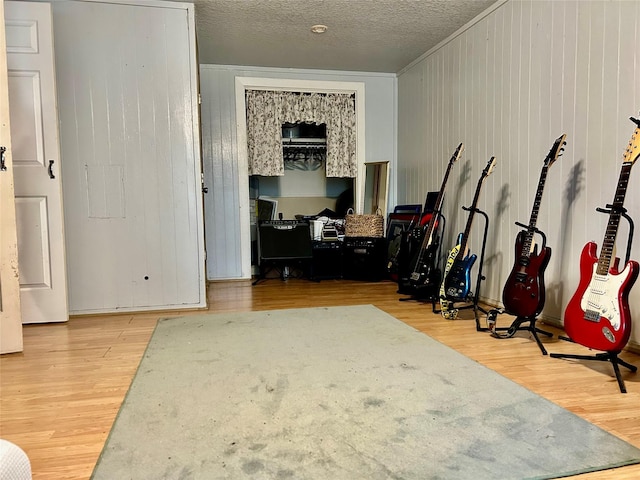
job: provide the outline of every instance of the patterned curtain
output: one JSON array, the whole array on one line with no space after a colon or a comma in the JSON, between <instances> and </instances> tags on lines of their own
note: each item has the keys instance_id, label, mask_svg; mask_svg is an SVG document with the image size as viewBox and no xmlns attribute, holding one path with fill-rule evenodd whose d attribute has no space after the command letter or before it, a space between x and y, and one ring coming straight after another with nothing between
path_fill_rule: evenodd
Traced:
<instances>
[{"instance_id":1,"label":"patterned curtain","mask_svg":"<svg viewBox=\"0 0 640 480\"><path fill-rule=\"evenodd\" d=\"M247 134L249 171L249 175L278 176L284 175L284 166L281 136L283 123L314 122L318 124L325 123L327 132L326 177L355 177L357 172L355 118L355 98L348 94L335 94L303 93L247 90Z\"/></svg>"},{"instance_id":2,"label":"patterned curtain","mask_svg":"<svg viewBox=\"0 0 640 480\"><path fill-rule=\"evenodd\" d=\"M258 91L248 90L246 94L248 165L249 175L278 176L284 176L284 167L282 149L282 126L279 102L280 98L271 91Z\"/></svg>"}]
</instances>

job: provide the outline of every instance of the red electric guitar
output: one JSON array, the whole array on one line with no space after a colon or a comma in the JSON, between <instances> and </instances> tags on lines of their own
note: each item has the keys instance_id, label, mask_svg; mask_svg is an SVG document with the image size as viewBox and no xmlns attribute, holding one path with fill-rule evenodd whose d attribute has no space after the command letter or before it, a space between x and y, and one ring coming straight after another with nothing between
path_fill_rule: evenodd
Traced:
<instances>
[{"instance_id":1,"label":"red electric guitar","mask_svg":"<svg viewBox=\"0 0 640 480\"><path fill-rule=\"evenodd\" d=\"M606 230L599 257L595 256L597 247L594 242L587 243L583 249L580 260L580 281L576 292L568 303L564 317L564 328L569 337L574 341L586 347L609 352L620 352L628 341L631 330L631 319L627 296L637 278L639 271L638 262L631 260L625 265L623 271L619 270L619 258L614 257L614 246L632 165L640 155L640 120L630 118L637 126L626 150L623 156L623 163ZM611 266L612 257L614 261Z\"/></svg>"},{"instance_id":2,"label":"red electric guitar","mask_svg":"<svg viewBox=\"0 0 640 480\"><path fill-rule=\"evenodd\" d=\"M534 241L534 236L537 231L536 224L548 171L550 167L562 153L566 135L564 134L556 139L544 161L530 218L528 228L519 232L516 238L515 249L515 263L503 289L503 303L507 313L523 318L533 318L539 314L544 306L545 299L544 272L549 262L552 249L543 243L538 253L538 246Z\"/></svg>"}]
</instances>

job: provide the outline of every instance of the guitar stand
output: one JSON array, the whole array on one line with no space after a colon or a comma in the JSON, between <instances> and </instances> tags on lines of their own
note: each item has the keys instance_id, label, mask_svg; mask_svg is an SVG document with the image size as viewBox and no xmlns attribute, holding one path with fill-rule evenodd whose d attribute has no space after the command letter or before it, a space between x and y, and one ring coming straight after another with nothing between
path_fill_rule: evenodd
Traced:
<instances>
[{"instance_id":1,"label":"guitar stand","mask_svg":"<svg viewBox=\"0 0 640 480\"><path fill-rule=\"evenodd\" d=\"M252 286L257 285L260 281L265 280L276 278L277 277L268 278L267 276L271 271L278 270L279 274L278 278L283 281L286 281L287 278L289 278L288 270L288 266L280 268L272 264L268 269L263 271L261 267L259 274L256 279L252 282Z\"/></svg>"},{"instance_id":2,"label":"guitar stand","mask_svg":"<svg viewBox=\"0 0 640 480\"><path fill-rule=\"evenodd\" d=\"M484 217L485 220L481 253L478 266L478 273L476 283L476 290L474 295L472 298L474 313L474 317L477 331L482 331L482 327L480 327L479 316L478 311L480 311L486 315L488 311L479 306L479 298L481 282L487 278L483 274L483 268L489 220L487 214L483 211L475 207L474 211ZM465 207L461 207L465 210L471 211L471 209Z\"/></svg>"},{"instance_id":3,"label":"guitar stand","mask_svg":"<svg viewBox=\"0 0 640 480\"><path fill-rule=\"evenodd\" d=\"M608 352L603 352L592 355L577 355L552 353L548 356L552 358L559 358L583 360L604 361L611 362L616 378L621 393L627 393L626 387L624 381L621 376L619 365L622 365L634 373L637 371L637 367L622 360L617 355L621 352L607 351ZM569 337L560 336L559 338L563 340L575 343Z\"/></svg>"},{"instance_id":4,"label":"guitar stand","mask_svg":"<svg viewBox=\"0 0 640 480\"><path fill-rule=\"evenodd\" d=\"M496 318L499 314L504 313L503 309L492 309L487 315L487 329L495 338L510 338L514 336L517 331L529 331L539 347L543 355L549 354L539 338L538 333L542 334L550 338L553 337L553 333L538 328L535 323L538 317L516 317L515 319L509 327L496 327ZM523 326L521 325L526 322L530 322L528 326Z\"/></svg>"},{"instance_id":5,"label":"guitar stand","mask_svg":"<svg viewBox=\"0 0 640 480\"><path fill-rule=\"evenodd\" d=\"M461 310L473 308L474 312L474 317L477 331L487 331L487 328L480 327L479 316L479 311L486 315L489 312L479 305L479 298L481 282L487 278L482 274L483 268L489 221L488 216L485 212L477 208L472 208L463 206L462 209L466 211L474 211L485 218L482 246L478 266L478 272L476 282L476 290L474 295L468 297L468 300L471 304L456 308L453 301L451 310ZM441 313L441 310L436 310L435 305L436 300L433 300L433 313Z\"/></svg>"},{"instance_id":6,"label":"guitar stand","mask_svg":"<svg viewBox=\"0 0 640 480\"><path fill-rule=\"evenodd\" d=\"M288 263L270 263L267 268L260 267L260 271L258 275L252 283L253 287L263 280L268 280L279 279L282 281L287 281L288 279L301 278L304 276L305 263L300 263L292 265ZM267 277L268 274L273 271L277 271L279 273L278 277ZM292 272L298 268L304 273L298 276L293 275Z\"/></svg>"},{"instance_id":7,"label":"guitar stand","mask_svg":"<svg viewBox=\"0 0 640 480\"><path fill-rule=\"evenodd\" d=\"M548 354L552 358L573 359L582 360L605 361L611 362L613 367L617 382L621 393L627 393L626 387L624 381L621 376L619 365L623 366L635 374L637 367L622 360L618 356L621 351L607 351L590 355L580 355L553 353ZM611 214L614 210L627 220L629 224L629 231L625 259L625 264L629 262L634 231L634 222L627 213L627 210L623 207L616 207L608 203L605 209L599 207L595 209L600 213ZM558 339L575 343L572 339L566 336L559 336Z\"/></svg>"}]
</instances>

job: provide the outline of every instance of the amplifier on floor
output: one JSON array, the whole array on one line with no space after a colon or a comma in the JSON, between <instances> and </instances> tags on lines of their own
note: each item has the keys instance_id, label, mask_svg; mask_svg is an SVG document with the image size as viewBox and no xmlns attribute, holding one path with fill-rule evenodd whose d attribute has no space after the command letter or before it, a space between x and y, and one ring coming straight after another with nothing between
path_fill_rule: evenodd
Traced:
<instances>
[{"instance_id":1,"label":"amplifier on floor","mask_svg":"<svg viewBox=\"0 0 640 480\"><path fill-rule=\"evenodd\" d=\"M312 242L309 222L305 220L265 220L259 222L258 231L258 244L260 261L312 259Z\"/></svg>"},{"instance_id":2,"label":"amplifier on floor","mask_svg":"<svg viewBox=\"0 0 640 480\"><path fill-rule=\"evenodd\" d=\"M386 239L382 237L347 237L344 239L343 252L343 278L368 281L379 281L383 279L387 276L386 266L387 260L387 246Z\"/></svg>"},{"instance_id":3,"label":"amplifier on floor","mask_svg":"<svg viewBox=\"0 0 640 480\"><path fill-rule=\"evenodd\" d=\"M313 241L313 256L311 272L311 277L313 280L334 279L338 279L342 277L342 241Z\"/></svg>"}]
</instances>

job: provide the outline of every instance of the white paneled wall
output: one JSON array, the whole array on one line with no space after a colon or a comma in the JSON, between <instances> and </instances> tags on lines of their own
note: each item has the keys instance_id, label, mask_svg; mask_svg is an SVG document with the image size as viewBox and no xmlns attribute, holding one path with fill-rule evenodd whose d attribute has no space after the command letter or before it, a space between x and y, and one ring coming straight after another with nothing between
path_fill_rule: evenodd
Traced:
<instances>
[{"instance_id":1,"label":"white paneled wall","mask_svg":"<svg viewBox=\"0 0 640 480\"><path fill-rule=\"evenodd\" d=\"M365 86L365 161L389 160L391 165L391 183L395 181L396 143L395 119L396 111L396 77L389 74L247 67L201 65L200 72L202 103L202 130L203 160L205 179L209 192L205 197L205 219L207 250L207 275L209 280L216 280L248 277L252 272L243 270L240 241L243 218L240 211L242 189L238 183L238 156L235 93L235 77L248 77L335 82L362 82ZM390 206L395 204L395 189L390 187Z\"/></svg>"},{"instance_id":2,"label":"white paneled wall","mask_svg":"<svg viewBox=\"0 0 640 480\"><path fill-rule=\"evenodd\" d=\"M398 203L422 202L427 191L438 190L448 161L459 141L465 143L465 153L452 172L445 200L446 228L444 246L450 249L458 232L463 230L468 214L459 207L469 205L482 170L490 156L495 155L498 163L493 175L485 181L478 206L490 216L481 296L495 302L500 302L504 283L514 262L515 221L528 223L543 161L555 138L566 132L567 144L564 155L550 168L537 226L545 232L553 252L545 277L547 287L546 318L560 320L567 303L578 285L580 252L587 241L595 241L601 245L608 216L594 211L612 201L621 165L622 154L635 127L627 118L640 112L640 1L554 1L508 1L398 74ZM625 205L633 219L640 220L640 166L634 168ZM471 233L471 251L480 254L484 221L477 216ZM636 285L630 295L631 314L640 315L640 285ZM618 255L625 255L627 228L623 221L618 238ZM640 325L632 332L632 342L640 344ZM640 260L640 247L636 241L631 258Z\"/></svg>"}]
</instances>

